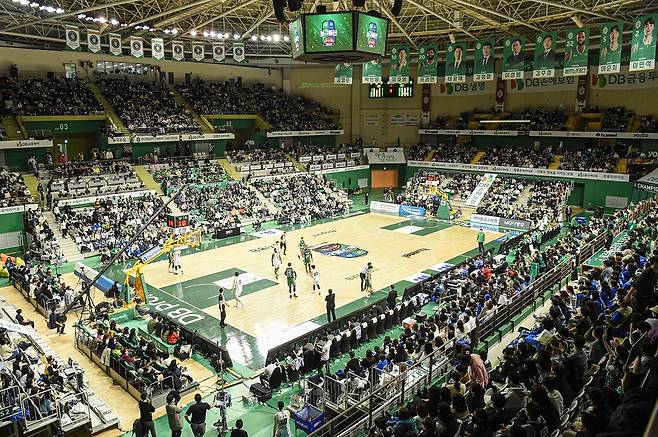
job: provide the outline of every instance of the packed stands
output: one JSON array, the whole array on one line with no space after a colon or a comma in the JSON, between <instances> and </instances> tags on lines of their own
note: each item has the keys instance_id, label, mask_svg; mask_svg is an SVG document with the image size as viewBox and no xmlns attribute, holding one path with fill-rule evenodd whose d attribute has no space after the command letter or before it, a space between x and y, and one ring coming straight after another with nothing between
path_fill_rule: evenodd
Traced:
<instances>
[{"instance_id":1,"label":"packed stands","mask_svg":"<svg viewBox=\"0 0 658 437\"><path fill-rule=\"evenodd\" d=\"M60 207L56 204L52 210L60 225L63 236L73 238L81 253L102 252L106 258L123 248L135 233L157 209L161 207L164 203L161 197L147 194L140 198L129 197L113 199L98 199L93 207L83 208L73 208L68 205ZM140 236L122 255L122 261L135 257L154 246L163 243L168 234L164 228L167 211L163 211L143 232Z\"/></svg>"},{"instance_id":2,"label":"packed stands","mask_svg":"<svg viewBox=\"0 0 658 437\"><path fill-rule=\"evenodd\" d=\"M354 166L362 164L365 158L362 155L362 150L357 144L345 143L339 145L334 149L321 145L305 144L299 143L287 146L286 149L290 155L294 156L296 160L304 165L307 171L313 171L322 169L341 168Z\"/></svg>"},{"instance_id":3,"label":"packed stands","mask_svg":"<svg viewBox=\"0 0 658 437\"><path fill-rule=\"evenodd\" d=\"M173 92L164 82L138 81L130 81L126 78L122 79L104 79L98 82L99 87L127 128L134 133L156 134L177 133L200 133L200 128L189 112L177 102Z\"/></svg>"},{"instance_id":4,"label":"packed stands","mask_svg":"<svg viewBox=\"0 0 658 437\"><path fill-rule=\"evenodd\" d=\"M641 132L658 132L658 119L653 115L645 115L647 116L642 116L640 120L640 124L638 130Z\"/></svg>"},{"instance_id":5,"label":"packed stands","mask_svg":"<svg viewBox=\"0 0 658 437\"><path fill-rule=\"evenodd\" d=\"M448 162L463 163L467 164L471 162L478 150L476 147L469 143L465 143L460 145L454 145L440 144L433 149L434 153L432 157L432 161L439 162Z\"/></svg>"},{"instance_id":6,"label":"packed stands","mask_svg":"<svg viewBox=\"0 0 658 437\"><path fill-rule=\"evenodd\" d=\"M509 113L498 126L498 129L519 130L531 130L560 131L565 130L565 124L568 116L567 112L561 109L547 110L541 107L539 107L534 110L529 109L519 112ZM530 123L505 123L505 120L530 120Z\"/></svg>"},{"instance_id":7,"label":"packed stands","mask_svg":"<svg viewBox=\"0 0 658 437\"><path fill-rule=\"evenodd\" d=\"M254 114L254 109L245 100L242 95L242 91L238 85L229 81L225 82L207 82L200 80L195 80L190 83L178 84L177 89L186 100L192 107L197 114L206 115L235 114Z\"/></svg>"},{"instance_id":8,"label":"packed stands","mask_svg":"<svg viewBox=\"0 0 658 437\"><path fill-rule=\"evenodd\" d=\"M226 173L221 165L214 161L202 161L183 158L185 159L178 159L158 160L158 163L150 164L146 165L146 169L150 172L156 182L160 184L163 192L167 193L183 185L196 184L202 185L226 181L227 177Z\"/></svg>"},{"instance_id":9,"label":"packed stands","mask_svg":"<svg viewBox=\"0 0 658 437\"><path fill-rule=\"evenodd\" d=\"M17 172L11 172L7 167L0 167L0 207L6 207L22 205L30 203L32 200L31 194L25 183L21 174Z\"/></svg>"},{"instance_id":10,"label":"packed stands","mask_svg":"<svg viewBox=\"0 0 658 437\"><path fill-rule=\"evenodd\" d=\"M407 150L407 159L409 160L424 161L431 149L431 145L425 144L415 144L410 146Z\"/></svg>"},{"instance_id":11,"label":"packed stands","mask_svg":"<svg viewBox=\"0 0 658 437\"><path fill-rule=\"evenodd\" d=\"M595 172L614 173L616 165L620 157L619 153L606 146L599 146L597 147L590 147L584 150L566 151L564 152L560 161L559 169L564 170L586 171Z\"/></svg>"},{"instance_id":12,"label":"packed stands","mask_svg":"<svg viewBox=\"0 0 658 437\"><path fill-rule=\"evenodd\" d=\"M292 163L288 158L284 150L277 148L260 148L258 149L236 150L227 152L227 158L230 163L235 166L238 171L244 175L261 176L291 173L296 171Z\"/></svg>"},{"instance_id":13,"label":"packed stands","mask_svg":"<svg viewBox=\"0 0 658 437\"><path fill-rule=\"evenodd\" d=\"M493 148L487 151L484 157L480 160L479 164L501 166L523 167L530 168L546 168L553 161L553 155L550 147L542 150L524 149L515 149L514 148Z\"/></svg>"},{"instance_id":14,"label":"packed stands","mask_svg":"<svg viewBox=\"0 0 658 437\"><path fill-rule=\"evenodd\" d=\"M632 118L635 114L622 106L606 108L601 119L601 129L604 131L608 131L623 132L627 131Z\"/></svg>"},{"instance_id":15,"label":"packed stands","mask_svg":"<svg viewBox=\"0 0 658 437\"><path fill-rule=\"evenodd\" d=\"M4 103L2 110L5 115L14 115L37 116L46 115L91 115L104 112L102 106L96 99L91 90L86 87L82 80L65 78L66 79L53 78L45 80L35 78L19 79L3 77L0 81L0 94Z\"/></svg>"},{"instance_id":16,"label":"packed stands","mask_svg":"<svg viewBox=\"0 0 658 437\"><path fill-rule=\"evenodd\" d=\"M293 174L295 175L256 179L252 181L253 186L262 192L264 196L272 202L278 210L276 217L277 223L309 223L313 220L337 216L349 212L350 204L344 199L339 197L339 191L329 183L325 182L321 176L308 174Z\"/></svg>"}]
</instances>

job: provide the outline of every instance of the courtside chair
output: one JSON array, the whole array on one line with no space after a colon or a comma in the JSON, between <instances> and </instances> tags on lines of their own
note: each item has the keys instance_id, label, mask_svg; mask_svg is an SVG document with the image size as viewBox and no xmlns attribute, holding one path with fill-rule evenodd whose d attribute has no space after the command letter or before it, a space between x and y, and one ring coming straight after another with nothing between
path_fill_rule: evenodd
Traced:
<instances>
[{"instance_id":1,"label":"courtside chair","mask_svg":"<svg viewBox=\"0 0 658 437\"><path fill-rule=\"evenodd\" d=\"M400 305L396 305L393 310L391 328L393 324L397 325L400 321L400 310L401 306Z\"/></svg>"},{"instance_id":2,"label":"courtside chair","mask_svg":"<svg viewBox=\"0 0 658 437\"><path fill-rule=\"evenodd\" d=\"M359 341L357 338L357 333L356 328L353 328L351 332L350 341L350 345L351 349L355 349L358 348L359 342Z\"/></svg>"},{"instance_id":3,"label":"courtside chair","mask_svg":"<svg viewBox=\"0 0 658 437\"><path fill-rule=\"evenodd\" d=\"M344 332L343 333L341 337L340 350L341 354L344 354L349 352L350 348L352 333L352 332L348 330Z\"/></svg>"},{"instance_id":4,"label":"courtside chair","mask_svg":"<svg viewBox=\"0 0 658 437\"><path fill-rule=\"evenodd\" d=\"M362 344L366 342L370 339L368 333L368 323L366 322L362 322L361 327L361 336L360 343Z\"/></svg>"},{"instance_id":5,"label":"courtside chair","mask_svg":"<svg viewBox=\"0 0 658 437\"><path fill-rule=\"evenodd\" d=\"M376 331L377 331L377 335L382 335L385 331L385 326L386 314L381 314L378 319Z\"/></svg>"},{"instance_id":6,"label":"courtside chair","mask_svg":"<svg viewBox=\"0 0 658 437\"><path fill-rule=\"evenodd\" d=\"M339 334L333 338L330 349L330 357L333 359L337 358L340 354L340 353L341 334Z\"/></svg>"}]
</instances>

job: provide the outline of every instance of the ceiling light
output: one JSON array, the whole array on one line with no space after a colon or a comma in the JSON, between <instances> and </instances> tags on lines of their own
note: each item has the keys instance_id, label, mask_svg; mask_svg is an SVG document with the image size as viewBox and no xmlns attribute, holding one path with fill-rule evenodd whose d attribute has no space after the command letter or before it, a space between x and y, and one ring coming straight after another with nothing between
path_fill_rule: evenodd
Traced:
<instances>
[{"instance_id":1,"label":"ceiling light","mask_svg":"<svg viewBox=\"0 0 658 437\"><path fill-rule=\"evenodd\" d=\"M258 36L256 35L252 35L251 38L252 41L256 41L258 40Z\"/></svg>"},{"instance_id":2,"label":"ceiling light","mask_svg":"<svg viewBox=\"0 0 658 437\"><path fill-rule=\"evenodd\" d=\"M86 18L86 15L84 14L78 14L77 17L78 19L82 19Z\"/></svg>"},{"instance_id":3,"label":"ceiling light","mask_svg":"<svg viewBox=\"0 0 658 437\"><path fill-rule=\"evenodd\" d=\"M212 31L208 34L211 35L209 36L213 38L217 36L216 32Z\"/></svg>"},{"instance_id":4,"label":"ceiling light","mask_svg":"<svg viewBox=\"0 0 658 437\"><path fill-rule=\"evenodd\" d=\"M260 37L261 41L265 41L266 38L265 35L261 35Z\"/></svg>"},{"instance_id":5,"label":"ceiling light","mask_svg":"<svg viewBox=\"0 0 658 437\"><path fill-rule=\"evenodd\" d=\"M103 16L99 17L98 21L101 23L105 23L106 21L105 17L101 17Z\"/></svg>"},{"instance_id":6,"label":"ceiling light","mask_svg":"<svg viewBox=\"0 0 658 437\"><path fill-rule=\"evenodd\" d=\"M569 18L580 28L584 27L583 26L583 23L580 17L576 14L575 14Z\"/></svg>"},{"instance_id":7,"label":"ceiling light","mask_svg":"<svg viewBox=\"0 0 658 437\"><path fill-rule=\"evenodd\" d=\"M174 29L171 29L171 33L174 34L174 35L178 33L178 30L176 28L172 28Z\"/></svg>"},{"instance_id":8,"label":"ceiling light","mask_svg":"<svg viewBox=\"0 0 658 437\"><path fill-rule=\"evenodd\" d=\"M274 34L273 37L273 39L275 42L279 42L280 40L280 35L278 34Z\"/></svg>"},{"instance_id":9,"label":"ceiling light","mask_svg":"<svg viewBox=\"0 0 658 437\"><path fill-rule=\"evenodd\" d=\"M229 33L225 33L224 36L224 38L228 39L230 36L230 34Z\"/></svg>"},{"instance_id":10,"label":"ceiling light","mask_svg":"<svg viewBox=\"0 0 658 437\"><path fill-rule=\"evenodd\" d=\"M29 4L29 6L33 8L38 8L40 5L37 3L33 3L35 2Z\"/></svg>"},{"instance_id":11,"label":"ceiling light","mask_svg":"<svg viewBox=\"0 0 658 437\"><path fill-rule=\"evenodd\" d=\"M236 34L234 34L233 37L234 40L236 40L240 39L240 35Z\"/></svg>"},{"instance_id":12,"label":"ceiling light","mask_svg":"<svg viewBox=\"0 0 658 437\"><path fill-rule=\"evenodd\" d=\"M190 31L190 35L194 37L197 35L197 31L193 29L193 30Z\"/></svg>"},{"instance_id":13,"label":"ceiling light","mask_svg":"<svg viewBox=\"0 0 658 437\"><path fill-rule=\"evenodd\" d=\"M452 44L453 44L457 41L456 40L454 33L449 33L449 39Z\"/></svg>"},{"instance_id":14,"label":"ceiling light","mask_svg":"<svg viewBox=\"0 0 658 437\"><path fill-rule=\"evenodd\" d=\"M169 34L170 32L170 30L169 29L165 29L164 32L165 34Z\"/></svg>"},{"instance_id":15,"label":"ceiling light","mask_svg":"<svg viewBox=\"0 0 658 437\"><path fill-rule=\"evenodd\" d=\"M65 10L61 8L58 8L54 11L58 14L62 14L66 11Z\"/></svg>"},{"instance_id":16,"label":"ceiling light","mask_svg":"<svg viewBox=\"0 0 658 437\"><path fill-rule=\"evenodd\" d=\"M266 38L268 42L271 41L273 40L271 39L273 39L271 35L268 35Z\"/></svg>"},{"instance_id":17,"label":"ceiling light","mask_svg":"<svg viewBox=\"0 0 658 437\"><path fill-rule=\"evenodd\" d=\"M119 21L117 19L113 18L110 20L110 24L114 25L115 26L119 24Z\"/></svg>"},{"instance_id":18,"label":"ceiling light","mask_svg":"<svg viewBox=\"0 0 658 437\"><path fill-rule=\"evenodd\" d=\"M204 37L208 37L208 32L206 31L204 31L203 34Z\"/></svg>"},{"instance_id":19,"label":"ceiling light","mask_svg":"<svg viewBox=\"0 0 658 437\"><path fill-rule=\"evenodd\" d=\"M286 34L284 37L284 41L287 42L289 41L289 38Z\"/></svg>"}]
</instances>

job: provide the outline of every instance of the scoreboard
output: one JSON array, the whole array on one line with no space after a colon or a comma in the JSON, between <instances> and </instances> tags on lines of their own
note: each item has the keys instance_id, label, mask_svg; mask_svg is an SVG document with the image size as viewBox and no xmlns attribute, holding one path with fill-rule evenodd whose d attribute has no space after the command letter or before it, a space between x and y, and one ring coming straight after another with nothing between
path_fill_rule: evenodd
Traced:
<instances>
[{"instance_id":1,"label":"scoreboard","mask_svg":"<svg viewBox=\"0 0 658 437\"><path fill-rule=\"evenodd\" d=\"M413 80L411 80L406 84L389 84L387 78L384 77L381 84L369 84L369 98L402 98L413 97Z\"/></svg>"},{"instance_id":2,"label":"scoreboard","mask_svg":"<svg viewBox=\"0 0 658 437\"><path fill-rule=\"evenodd\" d=\"M187 232L190 225L189 218L189 214L183 213L179 214L168 214L166 218L166 225L169 232L178 235Z\"/></svg>"}]
</instances>

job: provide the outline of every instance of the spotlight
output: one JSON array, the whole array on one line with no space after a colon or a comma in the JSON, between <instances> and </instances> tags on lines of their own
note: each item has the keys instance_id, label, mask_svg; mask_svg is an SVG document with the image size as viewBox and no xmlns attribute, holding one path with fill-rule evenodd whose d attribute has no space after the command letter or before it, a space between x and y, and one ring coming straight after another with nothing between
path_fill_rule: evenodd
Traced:
<instances>
[{"instance_id":1,"label":"spotlight","mask_svg":"<svg viewBox=\"0 0 658 437\"><path fill-rule=\"evenodd\" d=\"M178 30L176 28L172 28L174 29L171 29L171 33L174 34L174 35L178 33Z\"/></svg>"},{"instance_id":2,"label":"spotlight","mask_svg":"<svg viewBox=\"0 0 658 437\"><path fill-rule=\"evenodd\" d=\"M229 33L225 33L224 36L225 39L228 39L230 37Z\"/></svg>"},{"instance_id":3,"label":"spotlight","mask_svg":"<svg viewBox=\"0 0 658 437\"><path fill-rule=\"evenodd\" d=\"M256 35L252 35L251 38L252 41L256 41L258 40L258 36Z\"/></svg>"},{"instance_id":4,"label":"spotlight","mask_svg":"<svg viewBox=\"0 0 658 437\"><path fill-rule=\"evenodd\" d=\"M284 39L285 42L289 42L289 38L286 34L283 39Z\"/></svg>"},{"instance_id":5,"label":"spotlight","mask_svg":"<svg viewBox=\"0 0 658 437\"><path fill-rule=\"evenodd\" d=\"M119 21L118 20L113 18L113 19L110 20L110 23L115 26L119 24Z\"/></svg>"},{"instance_id":6,"label":"spotlight","mask_svg":"<svg viewBox=\"0 0 658 437\"><path fill-rule=\"evenodd\" d=\"M450 34L448 36L450 41L453 45L456 41L456 39L454 33L449 33Z\"/></svg>"},{"instance_id":7,"label":"spotlight","mask_svg":"<svg viewBox=\"0 0 658 437\"><path fill-rule=\"evenodd\" d=\"M569 18L580 28L584 27L583 26L583 23L580 17L576 14L575 14Z\"/></svg>"},{"instance_id":8,"label":"spotlight","mask_svg":"<svg viewBox=\"0 0 658 437\"><path fill-rule=\"evenodd\" d=\"M190 35L194 37L197 35L197 31L193 29L193 30L190 31Z\"/></svg>"},{"instance_id":9,"label":"spotlight","mask_svg":"<svg viewBox=\"0 0 658 437\"><path fill-rule=\"evenodd\" d=\"M208 33L209 32L205 31L202 33L203 37L208 37Z\"/></svg>"},{"instance_id":10,"label":"spotlight","mask_svg":"<svg viewBox=\"0 0 658 437\"><path fill-rule=\"evenodd\" d=\"M240 39L240 35L236 34L234 34L233 37L234 40L236 40Z\"/></svg>"},{"instance_id":11,"label":"spotlight","mask_svg":"<svg viewBox=\"0 0 658 437\"><path fill-rule=\"evenodd\" d=\"M212 30L209 34L211 38L213 38L217 36L217 34L213 31Z\"/></svg>"},{"instance_id":12,"label":"spotlight","mask_svg":"<svg viewBox=\"0 0 658 437\"><path fill-rule=\"evenodd\" d=\"M274 34L273 37L274 42L279 42L280 40L280 35L278 34Z\"/></svg>"}]
</instances>

